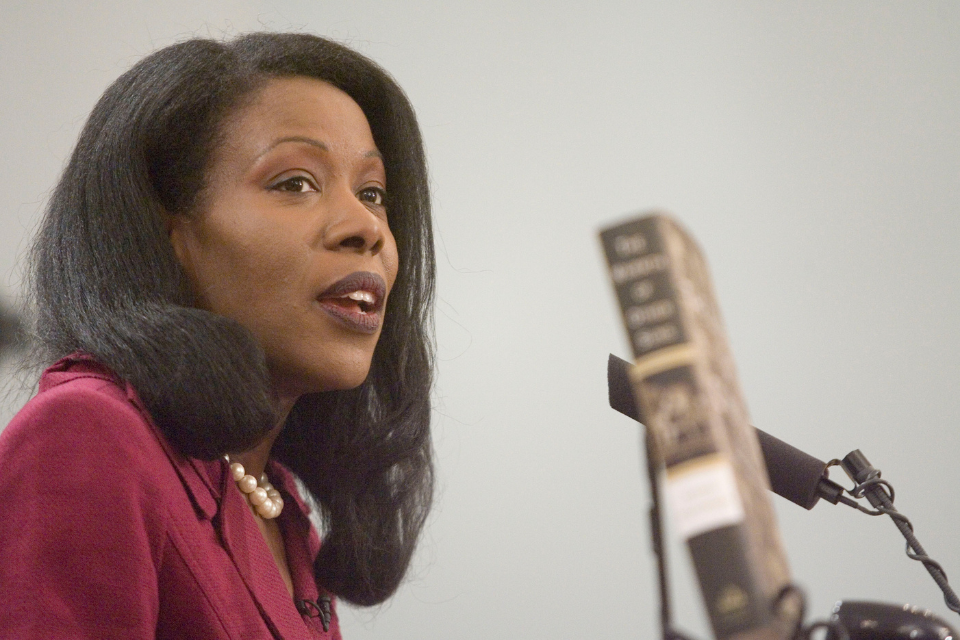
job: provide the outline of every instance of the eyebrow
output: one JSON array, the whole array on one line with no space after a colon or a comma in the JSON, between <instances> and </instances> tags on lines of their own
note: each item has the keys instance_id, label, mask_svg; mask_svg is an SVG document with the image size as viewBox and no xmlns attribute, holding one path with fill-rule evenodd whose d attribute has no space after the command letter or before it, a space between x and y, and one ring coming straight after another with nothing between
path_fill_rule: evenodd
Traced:
<instances>
[{"instance_id":1,"label":"eyebrow","mask_svg":"<svg viewBox=\"0 0 960 640\"><path fill-rule=\"evenodd\" d=\"M260 153L256 159L260 158L278 146L285 143L292 142L304 143L315 147L325 152L329 152L329 147L324 143L318 140L305 136L290 136L276 140ZM363 158L377 158L383 161L383 156L376 148L363 154Z\"/></svg>"}]
</instances>

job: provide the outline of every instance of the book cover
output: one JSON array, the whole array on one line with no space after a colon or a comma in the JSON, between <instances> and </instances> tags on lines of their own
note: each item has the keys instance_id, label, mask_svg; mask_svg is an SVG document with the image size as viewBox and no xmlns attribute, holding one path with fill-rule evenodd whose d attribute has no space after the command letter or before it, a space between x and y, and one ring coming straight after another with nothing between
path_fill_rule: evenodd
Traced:
<instances>
[{"instance_id":1,"label":"book cover","mask_svg":"<svg viewBox=\"0 0 960 640\"><path fill-rule=\"evenodd\" d=\"M675 222L663 214L652 214L602 230L601 239L635 359L631 374L634 396L652 434L665 470L664 494L674 527L688 544L714 635L719 639L788 638L790 628L773 614L773 604L780 590L789 583L789 571L768 493L768 478L756 436L750 424L705 261L694 240Z\"/></svg>"}]
</instances>

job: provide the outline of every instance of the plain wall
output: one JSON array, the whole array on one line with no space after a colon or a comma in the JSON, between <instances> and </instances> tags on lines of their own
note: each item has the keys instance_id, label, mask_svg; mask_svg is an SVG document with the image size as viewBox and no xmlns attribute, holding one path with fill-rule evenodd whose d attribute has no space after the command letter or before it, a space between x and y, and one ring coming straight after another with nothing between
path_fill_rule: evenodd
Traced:
<instances>
[{"instance_id":1,"label":"plain wall","mask_svg":"<svg viewBox=\"0 0 960 640\"><path fill-rule=\"evenodd\" d=\"M124 1L90 3L3 0L0 15L0 288L8 301L18 298L21 280L17 268L47 196L94 101L110 82L144 54L194 34L218 37L255 29L302 30L339 39L381 63L396 76L417 109L427 145L435 207L439 274L435 432L439 482L436 503L410 578L392 602L374 611L341 609L347 640L446 638L655 638L657 602L646 518L648 491L641 471L638 426L606 407L606 354L629 355L596 237L597 228L652 207L673 212L699 241L709 262L752 418L757 426L825 460L859 447L897 488L897 506L913 520L919 538L951 575L960 576L957 452L960 448L960 281L960 5L949 2L590 2L330 2L314 0ZM841 597L928 605L960 628L924 569L904 556L902 541L892 522L822 503L809 513L774 496L795 579L808 591L810 617L824 617ZM671 548L678 622L701 637L708 636L684 550ZM3 425L24 399L7 395Z\"/></svg>"}]
</instances>

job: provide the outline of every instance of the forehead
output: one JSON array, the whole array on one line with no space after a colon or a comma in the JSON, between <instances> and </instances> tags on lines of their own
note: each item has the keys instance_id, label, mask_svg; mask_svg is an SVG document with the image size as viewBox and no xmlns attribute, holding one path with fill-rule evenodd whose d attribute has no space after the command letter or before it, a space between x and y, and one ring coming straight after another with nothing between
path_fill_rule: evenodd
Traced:
<instances>
[{"instance_id":1,"label":"forehead","mask_svg":"<svg viewBox=\"0 0 960 640\"><path fill-rule=\"evenodd\" d=\"M348 94L328 83L317 79L299 76L286 78L271 78L223 123L223 150L245 146L251 151L268 146L274 141L283 137L304 136L314 138L332 147L342 147L344 151L368 152L376 148L368 122L361 108Z\"/></svg>"}]
</instances>

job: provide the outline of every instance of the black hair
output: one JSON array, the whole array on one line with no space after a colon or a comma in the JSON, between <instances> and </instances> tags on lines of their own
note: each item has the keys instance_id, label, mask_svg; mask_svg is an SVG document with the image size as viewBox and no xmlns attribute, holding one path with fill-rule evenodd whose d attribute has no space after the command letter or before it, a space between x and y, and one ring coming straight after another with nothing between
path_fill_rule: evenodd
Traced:
<instances>
[{"instance_id":1,"label":"black hair","mask_svg":"<svg viewBox=\"0 0 960 640\"><path fill-rule=\"evenodd\" d=\"M400 264L368 377L357 389L304 395L296 403L272 452L300 478L321 511L325 534L313 571L320 587L361 606L380 603L395 591L406 571L431 502L433 482L429 425L433 368L432 315L435 270L425 156L414 110L396 82L375 63L342 45L308 34L254 33L226 42L198 39L176 44L148 55L109 87L93 110L50 201L30 254L30 288L36 315L35 337L39 358L47 363L76 351L88 352L134 386L160 430L184 455L208 460L252 447L276 422L265 355L251 334L238 322L195 308L188 280L173 251L165 225L170 214L194 215L204 193L205 175L225 120L271 78L301 76L320 79L348 93L364 112L386 168L391 230L397 242Z\"/></svg>"}]
</instances>

